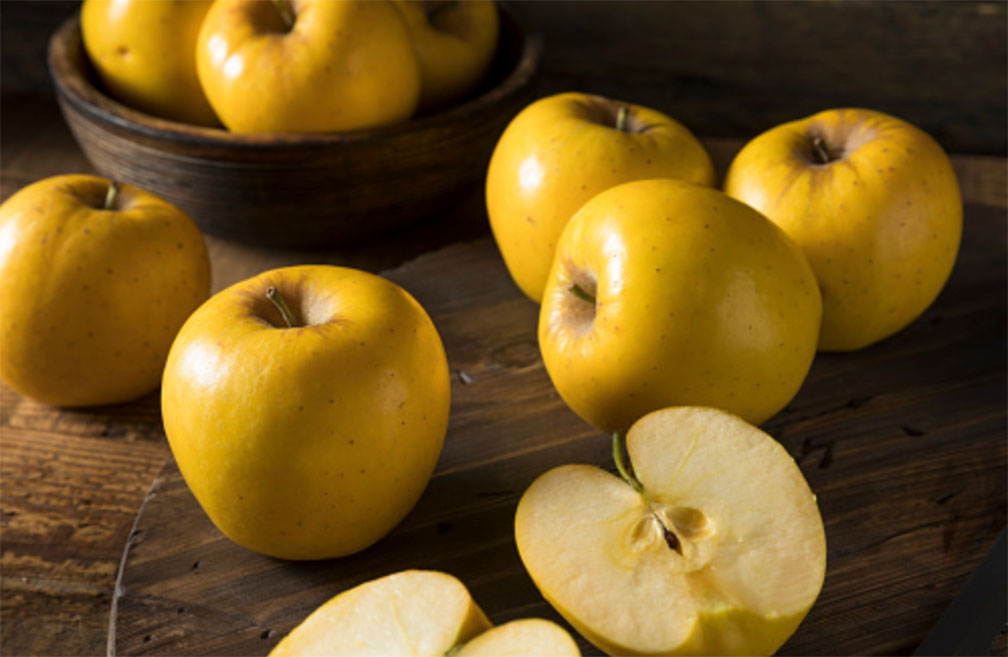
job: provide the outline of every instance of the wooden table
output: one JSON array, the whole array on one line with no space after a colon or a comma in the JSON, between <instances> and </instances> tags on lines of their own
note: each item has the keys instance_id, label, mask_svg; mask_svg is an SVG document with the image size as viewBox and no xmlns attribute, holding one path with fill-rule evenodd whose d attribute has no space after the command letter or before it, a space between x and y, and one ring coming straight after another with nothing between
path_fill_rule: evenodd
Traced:
<instances>
[{"instance_id":1,"label":"wooden table","mask_svg":"<svg viewBox=\"0 0 1008 657\"><path fill-rule=\"evenodd\" d=\"M0 654L79 655L104 653L116 572L137 510L169 455L159 417L156 395L120 407L75 411L54 409L26 400L5 386L0 389L0 617ZM988 454L975 455L974 480L947 489L929 503L948 509L947 518L935 527L925 527L922 541L945 542L945 553L930 553L922 568L947 568L950 576L936 583L925 599L898 599L899 612L916 619L906 634L862 652L911 651L979 561L1005 522L1005 357L1003 342L986 379L974 382L969 395L956 394L955 382L945 382L958 407L935 409L935 414L949 412L1002 446ZM488 231L479 191L459 200L458 207L438 221L375 244L317 254L275 252L209 239L215 290L267 268L310 258L382 272L424 253L457 242L486 238ZM54 102L48 97L4 96L3 101L2 162L0 195L4 199L27 183L53 174L92 171L64 126ZM1007 161L998 157L956 156L954 160L968 205L981 208L1001 226L993 235L1004 247ZM996 308L993 330L1004 333L1005 269L1002 265L978 273L974 293L963 302L972 308ZM804 442L793 436L788 444L822 467L829 467L833 442ZM897 529L889 536L866 536L861 548L868 557L881 546L914 542L916 534ZM721 170L740 144L734 141L707 140ZM959 503L976 495L992 500L980 518ZM953 326L957 318L945 318L955 339L968 341L969 327ZM906 423L902 430L911 436L920 429ZM886 624L886 609L878 609L879 625ZM805 425L814 430L815 418L808 418ZM929 316L920 321L937 322L941 317Z\"/></svg>"}]
</instances>

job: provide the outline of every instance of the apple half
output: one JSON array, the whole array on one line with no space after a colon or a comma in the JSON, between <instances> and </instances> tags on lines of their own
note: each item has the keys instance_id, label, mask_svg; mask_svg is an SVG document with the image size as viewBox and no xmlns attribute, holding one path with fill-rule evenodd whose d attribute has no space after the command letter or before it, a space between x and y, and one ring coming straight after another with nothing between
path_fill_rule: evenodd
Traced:
<instances>
[{"instance_id":1,"label":"apple half","mask_svg":"<svg viewBox=\"0 0 1008 657\"><path fill-rule=\"evenodd\" d=\"M522 496L515 517L516 544L524 565L545 599L583 636L608 654L669 655L771 655L796 629L816 599L825 579L826 535L815 498L797 465L779 443L742 419L714 408L676 407L653 412L637 421L625 436L634 475L623 466L620 436L614 435L614 457L623 479L591 465L564 465L541 475Z\"/></svg>"},{"instance_id":2,"label":"apple half","mask_svg":"<svg viewBox=\"0 0 1008 657\"><path fill-rule=\"evenodd\" d=\"M310 656L345 657L445 656L464 657L550 656L555 657L577 657L581 654L570 635L556 624L542 619L521 619L494 628L459 579L443 572L420 570L406 570L363 583L336 596L318 608L276 645L270 657Z\"/></svg>"}]
</instances>

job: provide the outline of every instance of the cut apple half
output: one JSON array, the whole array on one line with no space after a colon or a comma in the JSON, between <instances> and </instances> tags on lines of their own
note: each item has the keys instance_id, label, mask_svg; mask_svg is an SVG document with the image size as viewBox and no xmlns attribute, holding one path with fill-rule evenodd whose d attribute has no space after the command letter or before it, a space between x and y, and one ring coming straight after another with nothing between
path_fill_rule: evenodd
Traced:
<instances>
[{"instance_id":1,"label":"cut apple half","mask_svg":"<svg viewBox=\"0 0 1008 657\"><path fill-rule=\"evenodd\" d=\"M455 577L439 571L407 570L363 583L336 596L319 607L277 644L270 657L304 656L350 657L506 657L510 655L529 657L579 657L580 651L566 630L551 622L539 619L524 619L493 627L464 585Z\"/></svg>"},{"instance_id":2,"label":"cut apple half","mask_svg":"<svg viewBox=\"0 0 1008 657\"><path fill-rule=\"evenodd\" d=\"M623 465L621 440L614 436L614 456L623 479L594 466L566 464L540 476L522 496L515 518L516 543L523 563L542 594L571 625L596 646L610 654L673 655L771 655L796 629L820 593L825 574L826 545L824 528L814 496L797 465L782 446L765 433L736 416L711 408L679 407L655 411L634 423L625 439L634 475Z\"/></svg>"}]
</instances>

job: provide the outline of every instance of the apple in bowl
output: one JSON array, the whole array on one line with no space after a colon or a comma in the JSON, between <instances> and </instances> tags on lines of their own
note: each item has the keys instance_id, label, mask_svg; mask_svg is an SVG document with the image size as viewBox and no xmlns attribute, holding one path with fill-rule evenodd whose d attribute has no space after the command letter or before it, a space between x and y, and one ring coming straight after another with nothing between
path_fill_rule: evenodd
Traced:
<instances>
[{"instance_id":1,"label":"apple in bowl","mask_svg":"<svg viewBox=\"0 0 1008 657\"><path fill-rule=\"evenodd\" d=\"M489 69L498 44L499 32L499 18L494 0L394 0L409 28L416 51L421 73L421 89L418 112L428 112L447 107L460 100L477 86Z\"/></svg>"},{"instance_id":2,"label":"apple in bowl","mask_svg":"<svg viewBox=\"0 0 1008 657\"><path fill-rule=\"evenodd\" d=\"M251 550L284 559L320 559L344 556L366 548L384 536L410 511L426 486L440 454L448 423L450 386L446 356L438 332L423 308L399 285L363 271L334 266L306 265L268 271L219 291L189 317L171 347L163 376L161 404L166 437L183 477L209 518L230 539Z\"/></svg>"},{"instance_id":3,"label":"apple in bowl","mask_svg":"<svg viewBox=\"0 0 1008 657\"><path fill-rule=\"evenodd\" d=\"M823 324L819 348L825 351L848 351L863 348L896 333L917 318L935 300L949 276L956 259L962 231L962 199L955 171L941 146L926 133L901 119L866 109L829 110L770 129L747 143L731 162L723 188L730 195L756 208L782 227L803 250L815 272L823 294Z\"/></svg>"},{"instance_id":4,"label":"apple in bowl","mask_svg":"<svg viewBox=\"0 0 1008 657\"><path fill-rule=\"evenodd\" d=\"M592 465L566 465L550 470L535 480L522 496L515 515L515 538L522 562L546 600L583 636L610 655L772 655L799 626L818 596L826 574L826 537L816 500L797 465L783 447L766 434L737 417L714 408L676 407L657 411L638 420L625 436L630 465L624 464L621 435L614 434L614 457L621 478Z\"/></svg>"},{"instance_id":5,"label":"apple in bowl","mask_svg":"<svg viewBox=\"0 0 1008 657\"><path fill-rule=\"evenodd\" d=\"M196 45L197 74L210 103L223 124L234 133L341 132L393 124L407 120L416 109L420 93L420 69L408 27L396 7L387 0L312 0L261 2L242 0L217 0L205 16Z\"/></svg>"},{"instance_id":6,"label":"apple in bowl","mask_svg":"<svg viewBox=\"0 0 1008 657\"><path fill-rule=\"evenodd\" d=\"M190 0L183 2L171 2L140 0L85 0L81 6L81 29L84 46L99 78L112 95L129 106L160 117L205 126L215 126L219 123L201 87L196 68L196 42L204 18L212 3L208 0Z\"/></svg>"}]
</instances>

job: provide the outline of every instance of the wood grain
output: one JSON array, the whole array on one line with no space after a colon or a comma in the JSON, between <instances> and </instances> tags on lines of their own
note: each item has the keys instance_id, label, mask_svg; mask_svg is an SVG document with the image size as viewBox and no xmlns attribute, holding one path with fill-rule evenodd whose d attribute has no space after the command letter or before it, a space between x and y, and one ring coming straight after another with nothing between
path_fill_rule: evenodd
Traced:
<instances>
[{"instance_id":1,"label":"wood grain","mask_svg":"<svg viewBox=\"0 0 1008 657\"><path fill-rule=\"evenodd\" d=\"M385 274L411 291L429 312L441 332L454 373L452 413L444 452L428 489L408 519L374 547L348 558L304 564L261 557L228 541L207 521L171 461L163 468L144 504L126 549L111 618L109 651L116 654L263 654L308 613L331 596L362 581L405 568L437 568L459 575L495 623L530 615L561 621L530 583L514 548L512 526L516 500L536 476L559 463L584 462L612 469L608 438L577 419L558 398L543 369L535 339L537 308L513 286L491 240L484 239L429 254ZM904 654L912 652L1006 523L1006 473L1005 278L1006 223L1004 210L969 204L965 242L954 275L936 304L901 334L858 353L819 355L801 392L788 407L765 426L795 457L818 497L829 541L827 580L820 600L781 654ZM600 654L582 640L584 654Z\"/></svg>"}]
</instances>

